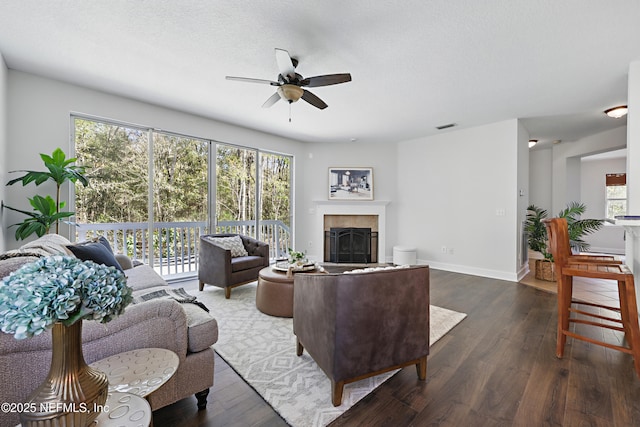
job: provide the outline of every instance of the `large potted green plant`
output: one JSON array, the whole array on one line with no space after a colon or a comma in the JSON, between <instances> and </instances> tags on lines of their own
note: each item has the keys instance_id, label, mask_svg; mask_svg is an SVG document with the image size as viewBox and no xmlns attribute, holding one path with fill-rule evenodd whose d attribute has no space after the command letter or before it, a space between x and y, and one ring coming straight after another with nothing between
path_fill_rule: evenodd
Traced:
<instances>
[{"instance_id":1,"label":"large potted green plant","mask_svg":"<svg viewBox=\"0 0 640 427\"><path fill-rule=\"evenodd\" d=\"M59 221L74 215L74 212L62 211L66 204L60 201L61 186L68 181L74 183L79 182L86 186L88 185L88 180L85 176L86 166L71 165L78 159L74 158L66 158L65 152L58 148L53 151L52 155L40 154L47 171L30 171L26 170L12 171L10 173L25 172L23 176L9 181L6 185L12 185L21 182L23 186L33 182L38 186L48 181L53 181L56 185L55 201L50 195L43 196L37 195L29 199L30 204L35 210L31 212L3 205L9 209L29 216L23 222L11 225L18 226L15 235L17 240L24 239L34 233L39 237L49 232L51 226L55 224L57 234L59 230Z\"/></svg>"},{"instance_id":2,"label":"large potted green plant","mask_svg":"<svg viewBox=\"0 0 640 427\"><path fill-rule=\"evenodd\" d=\"M555 281L555 276L553 266L553 256L548 250L548 239L545 225L542 221L547 218L548 212L544 209L538 207L534 205L530 205L527 209L527 215L525 223L525 230L528 236L528 247L532 250L543 254L543 259L536 260L535 271L535 275L536 279L551 281ZM590 246L583 238L588 234L592 233L600 229L605 221L597 219L582 219L578 218L586 211L586 205L576 202L572 202L556 216L567 220L570 243L572 250L579 252L587 251Z\"/></svg>"}]
</instances>

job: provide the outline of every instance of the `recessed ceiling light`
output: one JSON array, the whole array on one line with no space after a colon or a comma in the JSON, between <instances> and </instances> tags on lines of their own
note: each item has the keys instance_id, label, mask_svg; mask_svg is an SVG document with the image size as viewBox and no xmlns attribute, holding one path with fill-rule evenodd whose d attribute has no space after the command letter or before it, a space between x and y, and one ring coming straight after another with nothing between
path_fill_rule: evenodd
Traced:
<instances>
[{"instance_id":1,"label":"recessed ceiling light","mask_svg":"<svg viewBox=\"0 0 640 427\"><path fill-rule=\"evenodd\" d=\"M605 110L604 113L608 116L614 118L620 118L626 115L628 111L628 109L627 105L622 105Z\"/></svg>"},{"instance_id":2,"label":"recessed ceiling light","mask_svg":"<svg viewBox=\"0 0 640 427\"><path fill-rule=\"evenodd\" d=\"M537 144L538 142L538 140L532 139L528 141L528 147L531 148Z\"/></svg>"}]
</instances>

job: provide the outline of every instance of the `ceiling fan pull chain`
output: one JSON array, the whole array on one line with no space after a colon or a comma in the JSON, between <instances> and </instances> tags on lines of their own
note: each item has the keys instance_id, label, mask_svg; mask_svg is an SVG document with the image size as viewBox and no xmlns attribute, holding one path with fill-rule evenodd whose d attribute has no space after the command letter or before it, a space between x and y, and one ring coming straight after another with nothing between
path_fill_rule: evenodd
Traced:
<instances>
[{"instance_id":1,"label":"ceiling fan pull chain","mask_svg":"<svg viewBox=\"0 0 640 427\"><path fill-rule=\"evenodd\" d=\"M292 102L290 101L288 102L289 106L289 123L291 123L291 108Z\"/></svg>"}]
</instances>

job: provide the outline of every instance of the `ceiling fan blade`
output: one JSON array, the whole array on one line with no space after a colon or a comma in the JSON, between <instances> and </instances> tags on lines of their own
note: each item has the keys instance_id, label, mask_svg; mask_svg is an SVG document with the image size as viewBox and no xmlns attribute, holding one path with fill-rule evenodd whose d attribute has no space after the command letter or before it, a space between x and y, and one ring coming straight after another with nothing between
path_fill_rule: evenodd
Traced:
<instances>
[{"instance_id":1,"label":"ceiling fan blade","mask_svg":"<svg viewBox=\"0 0 640 427\"><path fill-rule=\"evenodd\" d=\"M301 98L312 105L320 109L324 109L328 107L328 105L314 94L306 90L304 90Z\"/></svg>"},{"instance_id":2,"label":"ceiling fan blade","mask_svg":"<svg viewBox=\"0 0 640 427\"><path fill-rule=\"evenodd\" d=\"M287 78L287 82L288 81L295 76L295 67L291 58L287 50L275 48L276 60L279 71L282 76Z\"/></svg>"},{"instance_id":3,"label":"ceiling fan blade","mask_svg":"<svg viewBox=\"0 0 640 427\"><path fill-rule=\"evenodd\" d=\"M262 106L262 108L268 108L275 104L281 98L278 92L275 92L272 96L267 99Z\"/></svg>"},{"instance_id":4,"label":"ceiling fan blade","mask_svg":"<svg viewBox=\"0 0 640 427\"><path fill-rule=\"evenodd\" d=\"M254 83L269 84L273 86L280 86L280 83L274 81L262 79L249 78L241 77L230 76L226 76L226 79L229 80L247 82Z\"/></svg>"},{"instance_id":5,"label":"ceiling fan blade","mask_svg":"<svg viewBox=\"0 0 640 427\"><path fill-rule=\"evenodd\" d=\"M316 76L303 79L300 83L302 86L313 87L325 86L343 83L351 81L351 75L348 73L341 74L336 74Z\"/></svg>"}]
</instances>

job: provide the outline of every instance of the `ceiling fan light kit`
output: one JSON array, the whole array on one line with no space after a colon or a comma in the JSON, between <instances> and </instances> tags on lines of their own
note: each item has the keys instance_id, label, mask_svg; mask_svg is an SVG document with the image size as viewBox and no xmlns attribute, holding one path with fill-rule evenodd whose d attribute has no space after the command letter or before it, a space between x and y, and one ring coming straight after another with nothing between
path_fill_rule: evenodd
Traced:
<instances>
[{"instance_id":1,"label":"ceiling fan light kit","mask_svg":"<svg viewBox=\"0 0 640 427\"><path fill-rule=\"evenodd\" d=\"M628 111L628 109L627 105L621 105L623 106L618 106L610 108L604 111L605 114L610 117L615 118L620 118L626 115Z\"/></svg>"},{"instance_id":2,"label":"ceiling fan light kit","mask_svg":"<svg viewBox=\"0 0 640 427\"><path fill-rule=\"evenodd\" d=\"M277 92L280 97L284 100L290 102L288 103L297 102L303 95L304 91L301 87L290 84L285 84L277 88Z\"/></svg>"},{"instance_id":3,"label":"ceiling fan light kit","mask_svg":"<svg viewBox=\"0 0 640 427\"><path fill-rule=\"evenodd\" d=\"M277 87L276 92L262 104L262 108L269 108L281 98L290 104L301 99L319 109L325 109L328 105L318 97L302 87L319 87L343 83L351 81L351 75L347 73L323 75L306 78L294 71L298 64L297 59L291 57L286 50L275 48L276 62L279 70L279 74L276 81L242 77L226 76L226 80L231 80L255 83L267 84Z\"/></svg>"}]
</instances>

